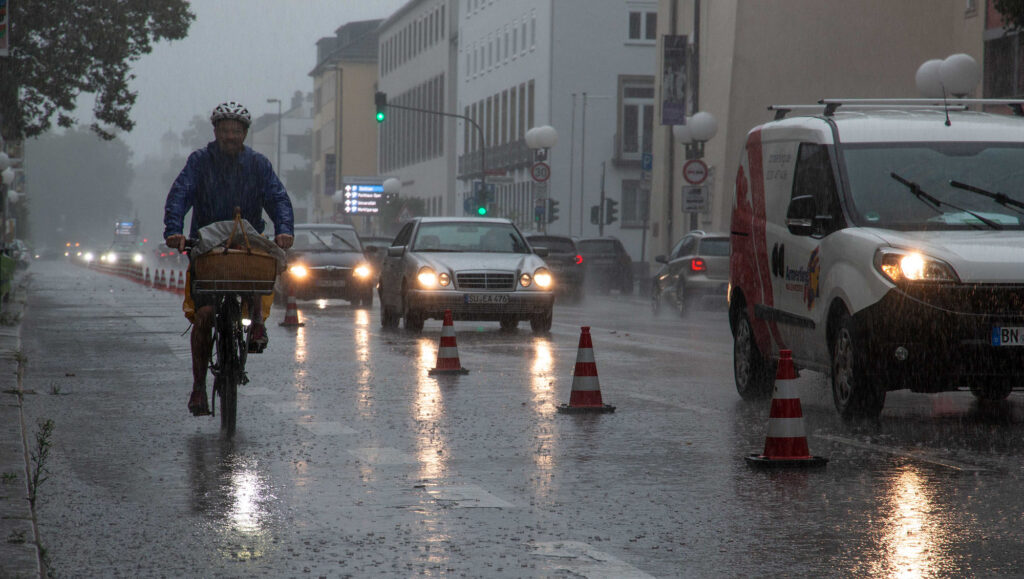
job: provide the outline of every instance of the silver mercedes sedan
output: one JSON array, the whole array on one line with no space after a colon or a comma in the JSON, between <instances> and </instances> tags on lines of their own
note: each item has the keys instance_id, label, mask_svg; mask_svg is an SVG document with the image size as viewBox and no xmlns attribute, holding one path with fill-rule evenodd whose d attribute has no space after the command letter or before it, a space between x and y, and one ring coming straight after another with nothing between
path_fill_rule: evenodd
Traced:
<instances>
[{"instance_id":1,"label":"silver mercedes sedan","mask_svg":"<svg viewBox=\"0 0 1024 579\"><path fill-rule=\"evenodd\" d=\"M514 224L507 219L443 217L419 217L406 223L392 242L382 262L379 287L382 327L396 328L401 317L407 330L421 331L426 319L443 319L445 310L452 310L453 320L497 321L505 331L515 329L521 320L528 320L534 333L546 333L551 329L555 281L543 259L544 249L534 251Z\"/></svg>"}]
</instances>

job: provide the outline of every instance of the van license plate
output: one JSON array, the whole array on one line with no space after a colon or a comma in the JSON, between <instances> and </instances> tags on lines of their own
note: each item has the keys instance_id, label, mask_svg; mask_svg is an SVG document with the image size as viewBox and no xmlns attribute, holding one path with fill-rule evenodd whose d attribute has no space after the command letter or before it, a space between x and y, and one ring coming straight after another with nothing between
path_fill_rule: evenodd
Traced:
<instances>
[{"instance_id":1,"label":"van license plate","mask_svg":"<svg viewBox=\"0 0 1024 579\"><path fill-rule=\"evenodd\" d=\"M508 295L502 294L464 294L465 303L470 304L506 304L510 301Z\"/></svg>"},{"instance_id":2,"label":"van license plate","mask_svg":"<svg viewBox=\"0 0 1024 579\"><path fill-rule=\"evenodd\" d=\"M993 346L1024 346L1024 327L994 327L992 331L991 342Z\"/></svg>"}]
</instances>

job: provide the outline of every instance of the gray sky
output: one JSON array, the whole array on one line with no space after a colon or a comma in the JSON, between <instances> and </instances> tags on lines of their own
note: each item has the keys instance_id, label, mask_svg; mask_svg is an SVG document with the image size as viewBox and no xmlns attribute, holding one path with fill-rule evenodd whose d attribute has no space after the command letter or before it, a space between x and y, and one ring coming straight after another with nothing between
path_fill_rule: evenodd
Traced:
<instances>
[{"instance_id":1,"label":"gray sky","mask_svg":"<svg viewBox=\"0 0 1024 579\"><path fill-rule=\"evenodd\" d=\"M277 113L277 105L265 102L269 98L280 98L286 107L295 90L312 91L312 78L307 75L316 63L315 41L322 37L333 35L336 29L347 22L386 17L405 4L408 0L192 0L192 10L196 17L185 40L158 43L151 53L142 57L134 66L135 79L130 87L139 94L131 114L136 128L120 137L135 151L135 161L141 161L145 155L159 153L159 139L168 129L180 133L196 113L207 117L217 103L235 99L245 105L255 117L265 113ZM78 115L83 124L90 122L88 97L80 103L86 110Z\"/></svg>"}]
</instances>

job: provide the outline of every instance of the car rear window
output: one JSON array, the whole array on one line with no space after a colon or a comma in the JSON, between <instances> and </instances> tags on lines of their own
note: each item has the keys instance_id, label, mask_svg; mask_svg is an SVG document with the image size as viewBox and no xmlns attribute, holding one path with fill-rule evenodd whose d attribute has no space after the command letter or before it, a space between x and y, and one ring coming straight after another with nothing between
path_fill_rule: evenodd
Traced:
<instances>
[{"instance_id":1,"label":"car rear window","mask_svg":"<svg viewBox=\"0 0 1024 579\"><path fill-rule=\"evenodd\" d=\"M534 237L528 238L532 246L539 247L544 247L553 253L575 253L576 249L572 241L567 239Z\"/></svg>"},{"instance_id":2,"label":"car rear window","mask_svg":"<svg viewBox=\"0 0 1024 579\"><path fill-rule=\"evenodd\" d=\"M728 238L705 238L700 245L700 254L706 256L729 256L730 251L729 240Z\"/></svg>"},{"instance_id":3,"label":"car rear window","mask_svg":"<svg viewBox=\"0 0 1024 579\"><path fill-rule=\"evenodd\" d=\"M617 253L616 243L612 240L588 240L586 241L581 241L578 245L582 253L603 254L612 254Z\"/></svg>"}]
</instances>

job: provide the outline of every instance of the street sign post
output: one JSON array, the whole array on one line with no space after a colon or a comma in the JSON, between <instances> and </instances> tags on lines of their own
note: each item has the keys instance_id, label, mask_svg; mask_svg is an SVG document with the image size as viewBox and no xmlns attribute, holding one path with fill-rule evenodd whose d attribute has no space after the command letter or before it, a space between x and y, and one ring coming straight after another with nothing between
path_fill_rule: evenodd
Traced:
<instances>
[{"instance_id":1,"label":"street sign post","mask_svg":"<svg viewBox=\"0 0 1024 579\"><path fill-rule=\"evenodd\" d=\"M690 185L702 185L708 177L708 166L700 159L691 159L684 164L683 169L683 177Z\"/></svg>"},{"instance_id":2,"label":"street sign post","mask_svg":"<svg viewBox=\"0 0 1024 579\"><path fill-rule=\"evenodd\" d=\"M708 212L709 188L705 185L699 185L697 186L682 186L682 210L685 212Z\"/></svg>"},{"instance_id":3,"label":"street sign post","mask_svg":"<svg viewBox=\"0 0 1024 579\"><path fill-rule=\"evenodd\" d=\"M531 176L535 182L546 182L550 177L550 166L542 162L536 162L531 167Z\"/></svg>"}]
</instances>

